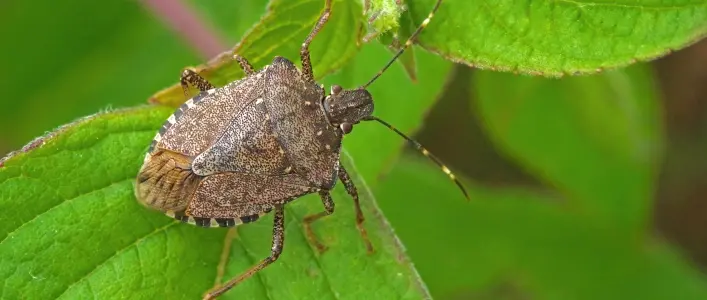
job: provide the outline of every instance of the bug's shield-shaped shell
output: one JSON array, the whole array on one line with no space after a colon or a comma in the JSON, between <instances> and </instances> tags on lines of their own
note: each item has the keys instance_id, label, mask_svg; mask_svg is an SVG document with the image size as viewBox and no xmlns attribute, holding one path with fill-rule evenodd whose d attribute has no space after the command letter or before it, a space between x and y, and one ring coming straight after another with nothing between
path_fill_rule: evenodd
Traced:
<instances>
[{"instance_id":1,"label":"bug's shield-shaped shell","mask_svg":"<svg viewBox=\"0 0 707 300\"><path fill-rule=\"evenodd\" d=\"M177 219L190 221L203 226L215 223L232 226L238 218L250 220L280 204L320 189L331 189L336 182L342 134L338 129L329 124L321 104L325 96L324 89L313 82L306 81L292 62L277 56L271 64L258 73L220 88L203 92L183 105L169 118L155 138L137 180L136 193L139 200L145 205L174 215Z\"/></svg>"}]
</instances>

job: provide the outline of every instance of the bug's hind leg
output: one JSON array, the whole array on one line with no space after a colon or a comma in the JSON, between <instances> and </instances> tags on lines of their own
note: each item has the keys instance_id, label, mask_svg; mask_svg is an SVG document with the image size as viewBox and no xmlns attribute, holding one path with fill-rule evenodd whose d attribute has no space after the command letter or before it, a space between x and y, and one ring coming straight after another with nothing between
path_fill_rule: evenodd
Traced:
<instances>
[{"instance_id":1,"label":"bug's hind leg","mask_svg":"<svg viewBox=\"0 0 707 300\"><path fill-rule=\"evenodd\" d=\"M318 240L311 227L311 224L325 216L329 215L333 213L335 204L334 203L329 192L330 191L320 191L319 193L323 204L325 208L325 211L319 213L306 216L303 220L306 236L310 243L315 246L320 253L326 252L327 247Z\"/></svg>"},{"instance_id":2,"label":"bug's hind leg","mask_svg":"<svg viewBox=\"0 0 707 300\"><path fill-rule=\"evenodd\" d=\"M180 83L183 89L185 96L189 99L189 87L193 86L200 90L199 91L203 92L215 88L210 82L200 75L193 69L188 68L182 71L180 79Z\"/></svg>"},{"instance_id":3,"label":"bug's hind leg","mask_svg":"<svg viewBox=\"0 0 707 300\"><path fill-rule=\"evenodd\" d=\"M314 82L314 78L311 61L309 49L309 45L314 38L321 30L325 23L327 22L330 15L331 9L332 0L325 0L325 7L316 24L306 38L301 47L300 53L302 64L302 75L305 80L309 82Z\"/></svg>"},{"instance_id":4,"label":"bug's hind leg","mask_svg":"<svg viewBox=\"0 0 707 300\"><path fill-rule=\"evenodd\" d=\"M284 241L284 208L281 204L275 207L272 246L271 251L271 255L241 274L237 277L230 280L224 284L209 291L204 295L203 299L212 299L221 295L229 290L241 282L249 278L259 271L263 269L277 260L282 252Z\"/></svg>"},{"instance_id":5,"label":"bug's hind leg","mask_svg":"<svg viewBox=\"0 0 707 300\"><path fill-rule=\"evenodd\" d=\"M339 178L343 183L348 194L353 198L355 207L356 215L356 225L365 244L367 249L368 253L373 253L374 249L371 243L366 230L363 224L365 219L361 208L358 194L357 189L354 184L344 167L340 164L339 166L338 175Z\"/></svg>"}]
</instances>

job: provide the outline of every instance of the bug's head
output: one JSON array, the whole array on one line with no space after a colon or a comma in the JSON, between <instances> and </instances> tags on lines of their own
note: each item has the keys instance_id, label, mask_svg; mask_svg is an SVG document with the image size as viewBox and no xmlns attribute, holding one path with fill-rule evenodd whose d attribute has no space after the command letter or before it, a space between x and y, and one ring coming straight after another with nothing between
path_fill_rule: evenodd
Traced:
<instances>
[{"instance_id":1,"label":"bug's head","mask_svg":"<svg viewBox=\"0 0 707 300\"><path fill-rule=\"evenodd\" d=\"M330 123L335 126L341 129L344 134L351 132L353 126L363 120L371 116L374 108L372 96L367 90L361 88L349 90L344 90L338 85L331 86L331 94L324 99L323 106Z\"/></svg>"}]
</instances>

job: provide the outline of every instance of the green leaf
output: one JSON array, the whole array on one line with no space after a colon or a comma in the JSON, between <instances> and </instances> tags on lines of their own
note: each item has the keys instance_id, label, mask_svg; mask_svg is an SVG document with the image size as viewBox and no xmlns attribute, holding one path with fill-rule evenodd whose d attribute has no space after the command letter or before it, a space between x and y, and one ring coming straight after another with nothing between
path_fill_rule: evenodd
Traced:
<instances>
[{"instance_id":1,"label":"green leaf","mask_svg":"<svg viewBox=\"0 0 707 300\"><path fill-rule=\"evenodd\" d=\"M686 46L705 36L707 32L707 2L699 0L622 0L618 1L596 0L562 1L532 0L527 1L505 0L444 0L434 18L419 39L420 44L425 48L451 60L467 64L478 68L554 76L579 73L595 73L603 69L624 66L637 61L650 60ZM428 15L436 0L410 0L406 2L418 25Z\"/></svg>"},{"instance_id":2,"label":"green leaf","mask_svg":"<svg viewBox=\"0 0 707 300\"><path fill-rule=\"evenodd\" d=\"M172 110L159 107L143 107L97 115L61 129L8 159L0 170L0 210L14 213L3 219L0 229L0 277L4 280L0 294L4 298L86 298L195 298L213 285L227 231L216 229L209 230L172 222L168 217L140 206L134 198L132 183L151 139ZM288 206L286 213L286 247L278 262L236 288L227 296L251 295L255 297L267 295L276 299L301 298L376 297L414 299L427 298L424 287L375 208L367 186L373 185L385 163L395 157L403 142L379 125L360 124L344 142L355 162L346 164L357 177L357 182L363 198L368 230L377 252L369 257L354 225L353 204L339 186L335 191L336 213L314 226L315 233L331 248L321 256L305 241L300 220L304 215L321 211L323 206L316 197L305 197ZM444 83L450 64L433 55L420 54L420 67L428 70L421 78L422 84L410 84L402 68L393 68L369 89L377 100L376 114L408 131L418 124ZM269 254L272 225L270 216L255 223L240 227L226 264L225 278L236 275ZM358 86L374 75L391 55L381 46L367 45L349 66L325 80L349 87Z\"/></svg>"},{"instance_id":3,"label":"green leaf","mask_svg":"<svg viewBox=\"0 0 707 300\"><path fill-rule=\"evenodd\" d=\"M247 59L254 68L258 69L270 63L275 55L286 57L293 61L300 61L299 54L301 43L310 32L324 8L324 1L318 0L289 1L284 0L274 0L269 3L267 12L257 25L251 28L236 47L217 56L207 63L196 68L199 73L217 87L244 76L242 71L236 61L231 58L236 53ZM329 21L313 41L310 49L313 68L317 78L321 78L346 64L358 52L358 31L361 25L361 8L356 1L335 0L332 4L332 12ZM186 100L180 85L177 83L155 94L150 101L176 107ZM208 6L218 10L218 7Z\"/></svg>"},{"instance_id":4,"label":"green leaf","mask_svg":"<svg viewBox=\"0 0 707 300\"><path fill-rule=\"evenodd\" d=\"M61 128L48 136L39 139L0 164L0 209L9 213L0 226L0 298L63 298L195 298L214 285L220 263L225 266L224 280L241 272L269 254L272 225L270 217L237 229L237 236L224 262L220 258L227 238L225 230L209 230L172 222L168 217L140 206L134 198L132 182L152 137L172 110L168 108L143 107L98 114ZM359 125L345 142L357 164L345 163L364 177L355 176L363 198L368 230L377 252L369 257L354 225L353 204L340 187L334 190L337 212L314 226L315 233L331 248L323 256L313 252L302 233L301 219L304 215L321 211L322 205L317 197L304 197L286 208L287 246L279 261L228 294L226 298L247 295L280 298L358 298L376 296L412 299L427 298L425 288L377 211L366 184L374 185L378 174L397 153L403 142L381 126ZM417 126L446 79L450 64L432 55L422 53L420 66L425 68L424 84L410 84L401 68L392 68L369 89L377 100L377 114L407 131ZM312 55L318 77L341 67L352 50L350 40L342 41L336 36L347 37L347 17L359 16L352 10L343 15L342 2L334 2L338 12L313 44ZM337 83L349 88L357 87L374 75L391 56L381 47L368 46L337 75L327 78L326 84ZM248 36L260 32L277 43L278 24L301 26L306 18L312 24L322 6L304 3L311 13L283 2L275 2L270 10L290 9L289 13L259 24L263 31L253 29ZM120 72L108 72L101 77L107 84L96 84L87 95L135 98L135 93L120 81L132 77ZM290 38L273 50L268 43L246 40L242 47L258 54L284 55L296 61L300 40ZM120 69L132 73L134 64L112 59ZM271 59L250 59L257 67ZM208 13L219 14L211 7L199 7ZM227 73L234 69L222 68L215 71ZM338 48L340 53L324 50ZM407 105L399 107L402 98ZM305 35L309 29L296 33Z\"/></svg>"},{"instance_id":5,"label":"green leaf","mask_svg":"<svg viewBox=\"0 0 707 300\"><path fill-rule=\"evenodd\" d=\"M132 187L134 178L147 146L164 119L171 113L171 109L156 107L142 107L96 115L67 126L36 143L39 147L22 152L8 159L0 170L0 208L6 213L0 228L0 276L4 281L0 294L4 298L131 298L195 298L213 285L225 236L226 229L205 229L176 222L163 215L140 206L134 198ZM341 296L357 298L381 295L390 298L420 299L426 297L424 287L416 278L415 272L376 209L364 183L357 177L368 218L366 225L377 252L369 257L354 225L353 205L340 205L335 215L316 225L316 231L331 249L321 256L306 241L301 221L304 215L323 210L317 197L305 197L286 209L286 250L277 263L237 288L238 295L268 295L274 298L337 298ZM235 275L268 255L272 229L271 216L237 229L238 234L231 251L227 274ZM339 188L334 194L337 200L350 198Z\"/></svg>"},{"instance_id":6,"label":"green leaf","mask_svg":"<svg viewBox=\"0 0 707 300\"><path fill-rule=\"evenodd\" d=\"M624 224L629 230L644 229L651 216L653 189L662 148L661 115L650 70L644 65L637 65L624 70L608 72L597 76L575 77L558 80L517 76L490 72L476 72L474 83L477 88L477 103L475 107L492 139L498 147L538 177L559 190L572 208L603 216L608 220Z\"/></svg>"},{"instance_id":7,"label":"green leaf","mask_svg":"<svg viewBox=\"0 0 707 300\"><path fill-rule=\"evenodd\" d=\"M707 299L707 279L673 248L651 238L638 238L632 233L626 233L580 212L566 210L556 197L516 188L488 188L467 184L473 200L466 203L460 192L435 166L421 158L403 157L375 191L380 206L403 242L434 297L442 299L654 299Z\"/></svg>"}]
</instances>

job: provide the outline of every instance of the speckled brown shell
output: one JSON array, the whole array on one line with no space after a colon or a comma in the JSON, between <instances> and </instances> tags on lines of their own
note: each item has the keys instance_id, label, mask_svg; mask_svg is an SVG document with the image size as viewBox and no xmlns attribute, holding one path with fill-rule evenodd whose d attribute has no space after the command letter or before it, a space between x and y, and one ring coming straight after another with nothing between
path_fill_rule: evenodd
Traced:
<instances>
[{"instance_id":1,"label":"speckled brown shell","mask_svg":"<svg viewBox=\"0 0 707 300\"><path fill-rule=\"evenodd\" d=\"M303 195L332 187L336 180L341 137L328 123L320 104L324 96L324 90L315 84L304 81L293 63L277 56L272 64L257 73L219 88L206 91L187 101L166 121L153 141L136 181L136 196L143 205L162 211L180 220L202 226L231 226L256 220L259 216L272 210L275 205L286 203Z\"/></svg>"}]
</instances>

